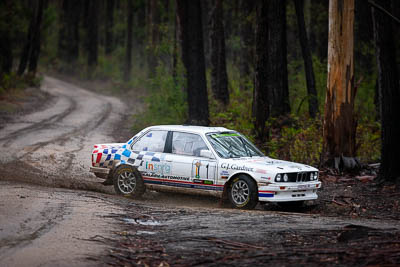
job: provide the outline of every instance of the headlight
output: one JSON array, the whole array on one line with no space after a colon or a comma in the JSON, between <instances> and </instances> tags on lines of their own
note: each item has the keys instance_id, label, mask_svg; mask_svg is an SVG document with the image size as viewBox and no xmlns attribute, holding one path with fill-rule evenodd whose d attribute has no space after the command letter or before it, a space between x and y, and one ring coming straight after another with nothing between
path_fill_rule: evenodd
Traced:
<instances>
[{"instance_id":1,"label":"headlight","mask_svg":"<svg viewBox=\"0 0 400 267\"><path fill-rule=\"evenodd\" d=\"M288 180L288 175L286 174L284 174L283 179L284 182L287 182Z\"/></svg>"},{"instance_id":2,"label":"headlight","mask_svg":"<svg viewBox=\"0 0 400 267\"><path fill-rule=\"evenodd\" d=\"M280 182L282 178L281 175L282 174L277 174L276 179L277 182Z\"/></svg>"},{"instance_id":3,"label":"headlight","mask_svg":"<svg viewBox=\"0 0 400 267\"><path fill-rule=\"evenodd\" d=\"M315 172L314 175L314 180L318 180L318 172Z\"/></svg>"},{"instance_id":4,"label":"headlight","mask_svg":"<svg viewBox=\"0 0 400 267\"><path fill-rule=\"evenodd\" d=\"M310 173L310 181L313 181L314 179L314 173Z\"/></svg>"}]
</instances>

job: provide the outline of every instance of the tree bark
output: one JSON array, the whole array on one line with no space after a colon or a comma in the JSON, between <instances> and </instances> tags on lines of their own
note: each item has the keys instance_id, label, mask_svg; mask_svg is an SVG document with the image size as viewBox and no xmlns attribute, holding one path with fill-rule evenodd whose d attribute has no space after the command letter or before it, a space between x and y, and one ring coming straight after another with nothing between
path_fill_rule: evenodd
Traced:
<instances>
[{"instance_id":1,"label":"tree bark","mask_svg":"<svg viewBox=\"0 0 400 267\"><path fill-rule=\"evenodd\" d=\"M174 26L173 46L172 71L172 75L174 80L174 84L177 85L178 83L177 77L178 73L178 52L179 54L178 48L179 32L180 32L178 28L179 26L178 16L176 8L175 7Z\"/></svg>"},{"instance_id":2,"label":"tree bark","mask_svg":"<svg viewBox=\"0 0 400 267\"><path fill-rule=\"evenodd\" d=\"M226 68L225 47L225 39L224 32L223 17L222 0L216 0L211 14L211 32L210 36L211 42L211 85L213 94L216 99L224 105L228 105L229 101L228 80Z\"/></svg>"},{"instance_id":3,"label":"tree bark","mask_svg":"<svg viewBox=\"0 0 400 267\"><path fill-rule=\"evenodd\" d=\"M1 63L0 74L4 73L8 74L11 72L12 68L13 61L12 50L12 42L10 37L10 33L9 29L5 29L1 31L0 32L0 57Z\"/></svg>"},{"instance_id":4,"label":"tree bark","mask_svg":"<svg viewBox=\"0 0 400 267\"><path fill-rule=\"evenodd\" d=\"M32 48L33 41L34 29L36 21L36 16L38 5L37 6L37 1L32 1L31 4L31 16L28 29L27 38L23 49L20 58L19 66L18 67L17 74L21 77L24 73L28 64Z\"/></svg>"},{"instance_id":5,"label":"tree bark","mask_svg":"<svg viewBox=\"0 0 400 267\"><path fill-rule=\"evenodd\" d=\"M324 128L324 150L329 160L339 156L354 157L356 152L356 144L355 140L356 130L356 121L354 113L354 102L356 94L356 89L354 85L353 39L354 11L354 0L331 0L329 3L329 27L327 87L325 105Z\"/></svg>"},{"instance_id":6,"label":"tree bark","mask_svg":"<svg viewBox=\"0 0 400 267\"><path fill-rule=\"evenodd\" d=\"M87 51L88 55L87 62L89 67L93 67L97 65L98 59L98 2L95 0L87 0L88 4L88 8L87 31L86 38L87 36Z\"/></svg>"},{"instance_id":7,"label":"tree bark","mask_svg":"<svg viewBox=\"0 0 400 267\"><path fill-rule=\"evenodd\" d=\"M15 3L13 0L6 0L8 1L3 1L0 5L3 9L0 15L1 15L0 19L4 21L0 30L0 82L3 74L9 74L12 70L13 60L13 56L12 51L13 45L11 35L11 31L13 26L11 22L12 20L12 16L14 15Z\"/></svg>"},{"instance_id":8,"label":"tree bark","mask_svg":"<svg viewBox=\"0 0 400 267\"><path fill-rule=\"evenodd\" d=\"M378 77L379 95L381 115L381 139L382 143L381 152L380 178L389 181L395 181L400 179L400 165L398 161L398 156L400 149L400 127L398 115L400 114L400 90L396 60L396 51L393 36L392 22L390 18L379 10L372 8L374 31L374 37L378 70ZM386 10L390 10L390 1L374 1Z\"/></svg>"},{"instance_id":9,"label":"tree bark","mask_svg":"<svg viewBox=\"0 0 400 267\"><path fill-rule=\"evenodd\" d=\"M182 56L183 62L187 72L188 113L188 124L197 125L209 125L209 114L206 81L205 68L205 64L202 29L201 12L200 0L193 0L189 1L183 0L176 0L181 32Z\"/></svg>"},{"instance_id":10,"label":"tree bark","mask_svg":"<svg viewBox=\"0 0 400 267\"><path fill-rule=\"evenodd\" d=\"M255 62L255 76L254 83L253 106L253 113L255 117L254 125L257 138L260 142L262 142L269 139L269 135L265 128L265 124L268 119L270 114L268 97L269 93L268 74L268 66L267 68L268 56L267 50L268 42L268 11L267 0L259 0L256 11L257 12L256 23L256 39Z\"/></svg>"},{"instance_id":11,"label":"tree bark","mask_svg":"<svg viewBox=\"0 0 400 267\"><path fill-rule=\"evenodd\" d=\"M303 8L304 4L304 0L294 0L295 7L299 32L299 36L302 52L303 59L305 68L306 79L308 100L309 108L309 113L311 118L315 118L315 117L318 112L318 103L316 87L311 54L305 25Z\"/></svg>"},{"instance_id":12,"label":"tree bark","mask_svg":"<svg viewBox=\"0 0 400 267\"><path fill-rule=\"evenodd\" d=\"M114 47L113 33L114 19L114 14L115 0L107 0L106 3L106 11L105 32L105 53L106 55L110 55L113 51Z\"/></svg>"},{"instance_id":13,"label":"tree bark","mask_svg":"<svg viewBox=\"0 0 400 267\"><path fill-rule=\"evenodd\" d=\"M60 24L58 40L58 57L63 61L67 63L71 63L76 62L79 56L79 25L82 5L80 0L64 0L62 4L62 9L60 17Z\"/></svg>"},{"instance_id":14,"label":"tree bark","mask_svg":"<svg viewBox=\"0 0 400 267\"><path fill-rule=\"evenodd\" d=\"M148 0L147 3L147 34L148 42L147 55L149 71L149 77L154 77L156 72L157 62L157 47L159 43L159 32L160 16L158 8L158 0Z\"/></svg>"},{"instance_id":15,"label":"tree bark","mask_svg":"<svg viewBox=\"0 0 400 267\"><path fill-rule=\"evenodd\" d=\"M41 44L41 28L43 15L44 7L44 0L38 0L38 4L37 11L35 17L35 24L33 30L32 46L30 52L28 70L31 73L36 73L40 52Z\"/></svg>"},{"instance_id":16,"label":"tree bark","mask_svg":"<svg viewBox=\"0 0 400 267\"><path fill-rule=\"evenodd\" d=\"M271 116L276 117L290 113L287 67L287 53L286 30L286 0L270 0L268 3L268 23L274 26L268 27L268 43L267 47L268 55L268 84L270 88L269 93L270 110Z\"/></svg>"},{"instance_id":17,"label":"tree bark","mask_svg":"<svg viewBox=\"0 0 400 267\"><path fill-rule=\"evenodd\" d=\"M202 14L202 21L203 33L204 49L205 59L206 69L210 68L211 62L211 52L210 27L210 16L211 10L210 6L212 6L212 2L209 0L203 0L199 2L201 2Z\"/></svg>"},{"instance_id":18,"label":"tree bark","mask_svg":"<svg viewBox=\"0 0 400 267\"><path fill-rule=\"evenodd\" d=\"M124 75L124 80L127 81L130 79L131 70L132 62L132 41L133 11L133 5L132 0L128 0L127 13L127 30L126 51L126 55L125 60L126 60L125 64Z\"/></svg>"},{"instance_id":19,"label":"tree bark","mask_svg":"<svg viewBox=\"0 0 400 267\"><path fill-rule=\"evenodd\" d=\"M246 0L241 0L241 17L242 17L240 25L240 34L242 42L241 49L239 65L240 79L240 89L243 90L247 89L246 84L247 86L248 80L251 76L251 72L254 67L254 21L251 16L254 10L255 2Z\"/></svg>"}]
</instances>

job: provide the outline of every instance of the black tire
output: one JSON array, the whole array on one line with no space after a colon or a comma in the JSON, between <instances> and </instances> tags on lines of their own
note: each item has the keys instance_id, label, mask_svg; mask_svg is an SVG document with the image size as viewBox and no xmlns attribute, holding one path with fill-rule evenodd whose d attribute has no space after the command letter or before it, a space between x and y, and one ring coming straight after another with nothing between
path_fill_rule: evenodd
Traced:
<instances>
[{"instance_id":1,"label":"black tire","mask_svg":"<svg viewBox=\"0 0 400 267\"><path fill-rule=\"evenodd\" d=\"M294 209L298 209L303 207L304 203L304 201L291 201L289 202L277 202L278 206L282 207L281 208L293 210Z\"/></svg>"},{"instance_id":2,"label":"black tire","mask_svg":"<svg viewBox=\"0 0 400 267\"><path fill-rule=\"evenodd\" d=\"M142 196L145 191L145 186L141 175L139 171L135 167L128 165L122 165L117 167L113 174L113 183L115 192L120 195L131 196L137 198Z\"/></svg>"},{"instance_id":3,"label":"black tire","mask_svg":"<svg viewBox=\"0 0 400 267\"><path fill-rule=\"evenodd\" d=\"M234 208L247 209L254 209L258 202L258 191L257 186L253 179L245 175L240 175L233 178L233 180L228 188L228 197L231 203Z\"/></svg>"}]
</instances>

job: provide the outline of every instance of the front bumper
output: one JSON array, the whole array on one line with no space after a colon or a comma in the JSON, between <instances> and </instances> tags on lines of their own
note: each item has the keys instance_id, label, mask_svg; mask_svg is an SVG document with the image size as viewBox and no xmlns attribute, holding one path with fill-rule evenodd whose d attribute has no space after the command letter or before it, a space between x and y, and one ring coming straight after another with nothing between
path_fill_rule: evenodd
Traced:
<instances>
[{"instance_id":1,"label":"front bumper","mask_svg":"<svg viewBox=\"0 0 400 267\"><path fill-rule=\"evenodd\" d=\"M264 202L281 202L296 201L311 200L318 199L317 190L321 188L321 181L313 181L315 182L293 183L284 183L264 185L259 185L258 191L259 201Z\"/></svg>"}]
</instances>

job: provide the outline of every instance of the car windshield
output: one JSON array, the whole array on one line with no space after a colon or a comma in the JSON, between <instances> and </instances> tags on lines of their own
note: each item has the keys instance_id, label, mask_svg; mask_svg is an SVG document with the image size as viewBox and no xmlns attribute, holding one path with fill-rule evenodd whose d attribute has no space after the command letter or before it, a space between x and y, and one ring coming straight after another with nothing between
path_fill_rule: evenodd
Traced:
<instances>
[{"instance_id":1,"label":"car windshield","mask_svg":"<svg viewBox=\"0 0 400 267\"><path fill-rule=\"evenodd\" d=\"M222 133L213 133L207 134L207 138L213 147L220 157L225 158L234 158L245 157L260 156L264 156L262 152L261 152L251 143L244 137L238 133L234 132L224 132Z\"/></svg>"}]
</instances>

